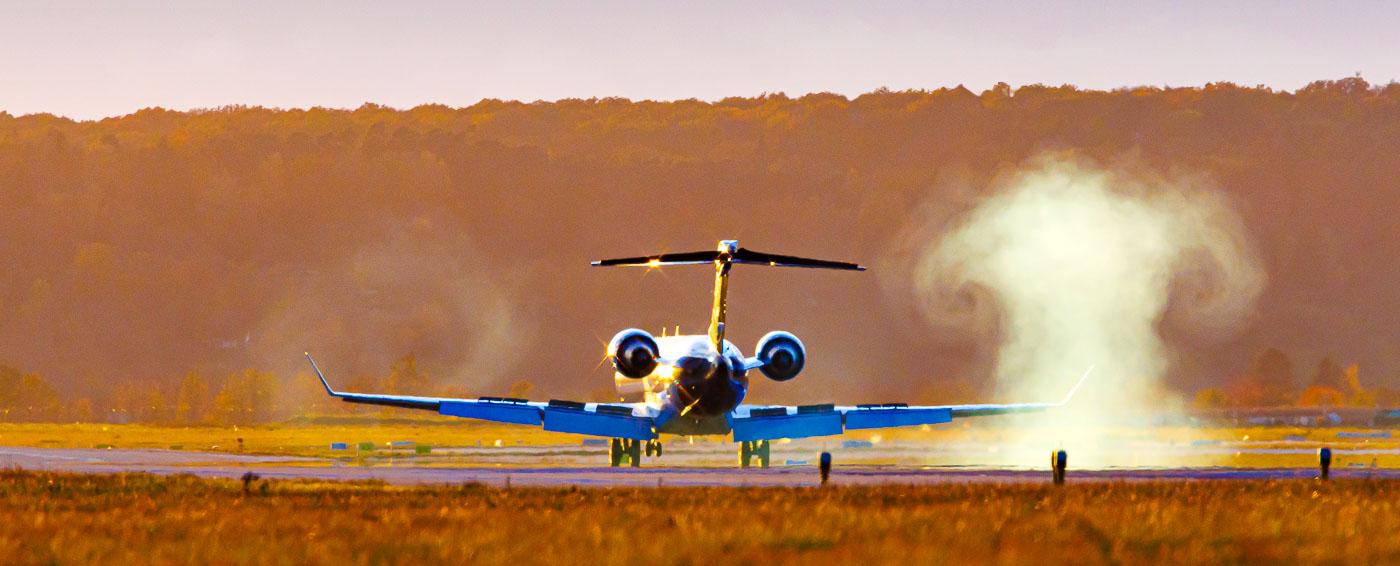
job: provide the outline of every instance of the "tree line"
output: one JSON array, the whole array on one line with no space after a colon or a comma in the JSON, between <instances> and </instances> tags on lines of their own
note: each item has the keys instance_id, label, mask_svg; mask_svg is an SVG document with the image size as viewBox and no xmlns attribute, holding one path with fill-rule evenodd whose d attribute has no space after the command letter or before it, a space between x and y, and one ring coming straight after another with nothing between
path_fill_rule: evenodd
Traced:
<instances>
[{"instance_id":1,"label":"tree line","mask_svg":"<svg viewBox=\"0 0 1400 566\"><path fill-rule=\"evenodd\" d=\"M284 379L269 371L250 369L212 379L198 372L187 372L173 388L150 382L123 381L110 388L98 387L76 397L61 394L37 373L26 373L13 367L0 365L0 422L22 422L135 423L192 426L197 425L245 425L276 422L297 416L333 414L410 415L415 411L343 403L327 395L317 379L301 373L294 379ZM467 397L471 394L460 386L442 382L419 368L415 356L410 354L393 362L385 377L359 375L349 383L347 389L395 394L426 396ZM510 392L516 396L528 396L534 385L522 380L512 385Z\"/></svg>"},{"instance_id":2,"label":"tree line","mask_svg":"<svg viewBox=\"0 0 1400 566\"><path fill-rule=\"evenodd\" d=\"M489 100L464 108L428 105L402 110L370 104L354 109L229 107L180 112L154 108L98 121L78 122L51 115L0 115L0 289L0 359L27 370L6 373L11 397L39 407L55 398L71 414L141 414L141 406L174 408L150 418L179 421L180 398L189 398L184 419L221 419L302 386L305 348L336 368L336 380L380 373L410 350L447 385L485 395L504 394L521 379L536 384L536 394L581 398L611 384L598 360L610 333L632 326L701 332L708 316L709 281L680 268L656 274L589 271L586 261L614 255L710 248L718 238L737 237L753 248L861 261L874 267L865 277L741 273L732 294L733 340L749 345L771 327L794 330L815 354L810 373L788 388L757 382L755 392L777 402L826 402L833 396L877 403L922 390L975 398L991 380L980 361L994 345L924 324L912 289L921 241L910 241L929 210L964 210L993 189L995 179L1046 152L1164 175L1180 173L1207 177L1237 208L1264 261L1270 279L1251 324L1223 343L1196 340L1163 321L1163 332L1176 355L1168 383L1188 398L1205 389L1271 404L1302 393L1302 376L1265 393L1230 384L1257 373L1255 355L1272 347L1312 361L1328 354L1360 364L1359 387L1395 387L1400 374L1394 238L1400 225L1400 84L1375 85L1351 76L1290 92L1222 83L1186 88L1137 87L1111 91L1045 86L871 92L857 97L820 94L658 102L610 98L529 103ZM1357 395L1344 383L1327 385L1348 400Z\"/></svg>"}]
</instances>

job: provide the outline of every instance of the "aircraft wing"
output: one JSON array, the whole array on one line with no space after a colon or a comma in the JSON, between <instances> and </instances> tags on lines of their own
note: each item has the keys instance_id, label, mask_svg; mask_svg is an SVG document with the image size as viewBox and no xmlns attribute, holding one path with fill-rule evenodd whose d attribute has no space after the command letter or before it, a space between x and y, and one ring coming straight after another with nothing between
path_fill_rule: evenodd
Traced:
<instances>
[{"instance_id":1,"label":"aircraft wing","mask_svg":"<svg viewBox=\"0 0 1400 566\"><path fill-rule=\"evenodd\" d=\"M904 403L896 403L843 406L834 405L766 406L741 405L730 416L730 424L735 441L746 441L838 435L846 431L947 423L956 418L963 418L1044 411L1066 405L1093 370L1092 365L1063 399L1057 403L985 404L929 406L911 406Z\"/></svg>"},{"instance_id":2,"label":"aircraft wing","mask_svg":"<svg viewBox=\"0 0 1400 566\"><path fill-rule=\"evenodd\" d=\"M444 415L505 423L540 426L543 430L614 438L649 440L657 438L651 409L642 403L588 403L559 400L540 402L514 398L485 397L474 399L428 397L342 392L333 389L308 353L307 358L329 395L350 403L384 406L432 411Z\"/></svg>"}]
</instances>

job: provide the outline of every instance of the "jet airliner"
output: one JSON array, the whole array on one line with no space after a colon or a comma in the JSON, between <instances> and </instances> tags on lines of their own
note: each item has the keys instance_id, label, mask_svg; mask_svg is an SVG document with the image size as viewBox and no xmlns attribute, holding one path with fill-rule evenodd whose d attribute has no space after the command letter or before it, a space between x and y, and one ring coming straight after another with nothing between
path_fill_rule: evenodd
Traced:
<instances>
[{"instance_id":1,"label":"jet airliner","mask_svg":"<svg viewBox=\"0 0 1400 566\"><path fill-rule=\"evenodd\" d=\"M753 357L746 357L725 336L727 289L731 268L737 264L864 271L858 264L755 252L739 246L736 240L724 240L713 250L594 261L593 266L624 266L713 265L715 269L714 303L707 335L655 336L636 327L618 332L607 346L607 356L613 363L619 392L641 395L642 401L629 403L589 403L561 400L538 402L515 398L486 397L465 399L341 392L333 389L308 353L307 357L328 393L344 402L428 410L444 415L541 427L545 430L610 438L610 465L640 465L643 446L648 457L662 455L661 435L730 435L739 445L739 464L747 468L755 458L761 467L769 467L771 440L837 435L845 431L949 423L952 419L1048 410L1066 404L1089 374L1085 373L1060 403L1043 403L913 406L903 403L852 405L821 404L796 406L743 404L752 369L772 380L782 382L795 378L806 365L806 348L795 335L782 331L769 332L758 341Z\"/></svg>"}]
</instances>

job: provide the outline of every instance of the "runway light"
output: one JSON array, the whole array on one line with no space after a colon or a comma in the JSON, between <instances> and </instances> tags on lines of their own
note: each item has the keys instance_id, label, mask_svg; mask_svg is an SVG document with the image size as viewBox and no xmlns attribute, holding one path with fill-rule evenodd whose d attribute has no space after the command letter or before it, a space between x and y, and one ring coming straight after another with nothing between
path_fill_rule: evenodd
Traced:
<instances>
[{"instance_id":1,"label":"runway light","mask_svg":"<svg viewBox=\"0 0 1400 566\"><path fill-rule=\"evenodd\" d=\"M831 454L828 452L822 452L820 456L819 466L821 485L825 487L828 483L832 460Z\"/></svg>"},{"instance_id":2,"label":"runway light","mask_svg":"<svg viewBox=\"0 0 1400 566\"><path fill-rule=\"evenodd\" d=\"M1064 450L1058 450L1051 453L1052 477L1053 485L1063 485L1065 480L1065 473L1067 466L1067 452Z\"/></svg>"}]
</instances>

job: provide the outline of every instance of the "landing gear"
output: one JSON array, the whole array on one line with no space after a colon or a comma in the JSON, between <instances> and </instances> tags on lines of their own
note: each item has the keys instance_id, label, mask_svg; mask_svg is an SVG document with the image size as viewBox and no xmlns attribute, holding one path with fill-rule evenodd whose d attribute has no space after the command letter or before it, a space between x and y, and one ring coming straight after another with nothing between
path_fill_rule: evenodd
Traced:
<instances>
[{"instance_id":1,"label":"landing gear","mask_svg":"<svg viewBox=\"0 0 1400 566\"><path fill-rule=\"evenodd\" d=\"M750 462L752 458L758 458L761 469L770 467L770 440L759 440L757 441L742 441L739 453L739 461L740 467L745 468L750 467Z\"/></svg>"},{"instance_id":2,"label":"landing gear","mask_svg":"<svg viewBox=\"0 0 1400 566\"><path fill-rule=\"evenodd\" d=\"M647 457L660 457L662 454L662 445L659 440L646 441L645 451Z\"/></svg>"},{"instance_id":3,"label":"landing gear","mask_svg":"<svg viewBox=\"0 0 1400 566\"><path fill-rule=\"evenodd\" d=\"M632 467L640 467L641 462L642 444L641 440L613 438L610 443L610 466L619 467L624 460L629 462ZM647 452L648 456L652 455L654 442L656 455L660 456L660 441L647 441Z\"/></svg>"}]
</instances>

